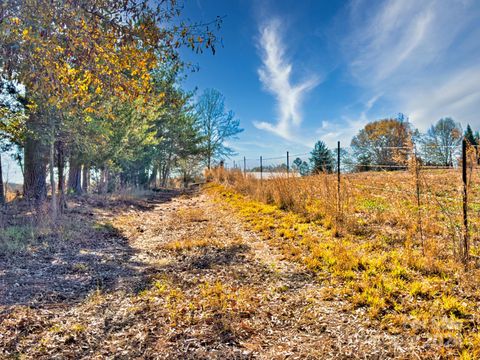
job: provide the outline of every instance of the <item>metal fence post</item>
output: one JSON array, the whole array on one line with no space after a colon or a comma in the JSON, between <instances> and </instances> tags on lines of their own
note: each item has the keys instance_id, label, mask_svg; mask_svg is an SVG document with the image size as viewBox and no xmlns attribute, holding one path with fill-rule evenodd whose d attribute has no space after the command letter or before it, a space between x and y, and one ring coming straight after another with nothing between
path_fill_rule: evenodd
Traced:
<instances>
[{"instance_id":1,"label":"metal fence post","mask_svg":"<svg viewBox=\"0 0 480 360\"><path fill-rule=\"evenodd\" d=\"M464 263L468 263L469 253L469 241L468 222L468 218L467 185L467 143L465 137L462 141L462 171L463 193L463 217L464 233L464 237L462 246L463 258Z\"/></svg>"},{"instance_id":2,"label":"metal fence post","mask_svg":"<svg viewBox=\"0 0 480 360\"><path fill-rule=\"evenodd\" d=\"M341 164L340 151L340 141L338 141L337 144L337 208L338 214L340 211L340 168Z\"/></svg>"},{"instance_id":3,"label":"metal fence post","mask_svg":"<svg viewBox=\"0 0 480 360\"><path fill-rule=\"evenodd\" d=\"M244 174L246 177L246 159L244 155L243 159L244 167Z\"/></svg>"},{"instance_id":4,"label":"metal fence post","mask_svg":"<svg viewBox=\"0 0 480 360\"><path fill-rule=\"evenodd\" d=\"M260 156L260 179L263 180L263 167L262 156Z\"/></svg>"},{"instance_id":5,"label":"metal fence post","mask_svg":"<svg viewBox=\"0 0 480 360\"><path fill-rule=\"evenodd\" d=\"M289 152L288 150L286 154L287 156L287 164L286 162L287 168L287 176L289 173Z\"/></svg>"}]
</instances>

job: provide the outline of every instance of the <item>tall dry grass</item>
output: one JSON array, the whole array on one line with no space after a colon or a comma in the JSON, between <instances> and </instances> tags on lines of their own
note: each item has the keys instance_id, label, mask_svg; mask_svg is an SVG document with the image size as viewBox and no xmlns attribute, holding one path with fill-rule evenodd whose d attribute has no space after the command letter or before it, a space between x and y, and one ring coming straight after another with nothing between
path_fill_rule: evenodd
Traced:
<instances>
[{"instance_id":1,"label":"tall dry grass","mask_svg":"<svg viewBox=\"0 0 480 360\"><path fill-rule=\"evenodd\" d=\"M362 236L375 236L383 238L389 246L399 246L421 250L425 254L438 259L453 258L457 260L462 258L461 245L464 235L462 212L462 186L460 169L430 169L422 166L416 158L411 158L406 165L408 170L366 172L342 174L340 180L340 192L338 192L337 175L324 173L305 177L290 176L285 173L270 179L261 180L238 170L213 169L207 173L207 178L229 187L242 194L254 199L300 215L309 221L315 221L334 231L337 236L348 234ZM471 254L474 259L480 254L480 170L472 167L469 170L469 232L471 247Z\"/></svg>"},{"instance_id":2,"label":"tall dry grass","mask_svg":"<svg viewBox=\"0 0 480 360\"><path fill-rule=\"evenodd\" d=\"M465 267L460 251L463 235L461 169L434 170L425 168L415 159L410 159L404 171L351 173L342 175L338 195L336 174L321 174L302 178L281 176L263 181L236 171L214 170L207 175L222 186L212 186L211 191L221 203L226 203L245 222L245 226L279 249L285 258L299 262L318 275L324 283L327 299L338 298L356 308L363 308L376 324L395 334L404 333L429 340L436 354L443 354L445 358L480 359L480 337L477 332L480 321L480 299L478 291L480 268L475 262L480 252L480 170L472 167L469 173L469 232L471 244L471 260Z\"/></svg>"}]
</instances>

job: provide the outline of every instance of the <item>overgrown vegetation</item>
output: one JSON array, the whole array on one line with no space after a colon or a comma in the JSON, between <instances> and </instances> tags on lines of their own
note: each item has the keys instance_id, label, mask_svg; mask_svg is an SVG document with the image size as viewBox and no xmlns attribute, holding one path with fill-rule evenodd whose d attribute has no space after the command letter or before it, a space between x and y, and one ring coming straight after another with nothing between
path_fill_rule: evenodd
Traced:
<instances>
[{"instance_id":1,"label":"overgrown vegetation","mask_svg":"<svg viewBox=\"0 0 480 360\"><path fill-rule=\"evenodd\" d=\"M472 359L480 358L480 172L480 135L468 125L465 132L453 118L441 118L422 135L404 114L367 123L351 140L351 148L332 151L322 139L316 142L307 161L299 157L280 164L263 164L279 158L259 158L260 179L247 175L245 157L243 173L236 164L227 172L224 161L236 153L228 142L243 131L234 112L226 107L226 98L216 89L205 89L201 95L183 88L183 80L192 66L183 62L181 49L215 52L222 18L216 17L205 23L194 23L182 16L183 5L176 0L148 1L9 0L0 2L0 154L11 154L23 173L23 185L5 185L0 156L0 284L0 356L11 358L243 358L320 358L332 353L347 357L363 346L363 354L387 358L398 355L395 345L398 340L404 357L410 337L420 356ZM302 93L310 87L290 81L291 67L279 40L265 28L263 33L270 41L259 80L271 77L276 84L264 87L278 98L279 130L267 121L254 124L290 139L289 127L300 123ZM203 182L212 180L204 192L189 197ZM378 96L367 103L362 119L373 106ZM355 337L367 322L371 332ZM262 179L263 171L275 172L276 177ZM271 75L268 63L276 69ZM390 337L390 348L383 342Z\"/></svg>"},{"instance_id":2,"label":"overgrown vegetation","mask_svg":"<svg viewBox=\"0 0 480 360\"><path fill-rule=\"evenodd\" d=\"M327 285L332 299L348 299L353 308L364 308L371 318L379 321L383 327L392 333L425 334L426 338L444 347L443 356L461 355L465 359L480 357L480 345L478 341L479 301L476 285L480 279L476 255L466 269L457 256L461 235L461 199L457 190L460 186L461 175L455 170L423 171L421 175L422 187L421 204L419 209L414 187L416 172L373 172L366 174L351 174L342 176L340 198L338 200L336 176L326 174L302 178L284 176L262 181L237 172L216 170L212 175L220 185L213 185L208 189L222 203L226 202L243 219L249 228L259 233L263 238L282 250L285 257L301 263L317 274L320 281ZM480 225L476 216L471 216L472 254L478 254L479 244L478 230ZM471 174L470 189L472 203L479 199L478 174Z\"/></svg>"},{"instance_id":3,"label":"overgrown vegetation","mask_svg":"<svg viewBox=\"0 0 480 360\"><path fill-rule=\"evenodd\" d=\"M207 23L194 23L182 18L183 3L171 0L154 3L144 1L79 3L74 1L8 1L1 5L0 45L0 148L1 152L15 150L15 157L24 174L23 197L41 207L50 194L52 219L65 208L65 195L93 192L105 193L131 188L166 187L172 178L181 178L184 185L198 178L205 163L209 165L231 152L223 142L241 132L239 122L232 111L225 109L223 94L208 88L196 104L193 100L194 93L182 89L182 81L191 67L180 58L180 49L187 47L198 53L207 50L214 52L218 42L217 33L223 20L218 17ZM4 189L0 186L0 203L4 204ZM0 183L3 187L2 173L0 169Z\"/></svg>"}]
</instances>

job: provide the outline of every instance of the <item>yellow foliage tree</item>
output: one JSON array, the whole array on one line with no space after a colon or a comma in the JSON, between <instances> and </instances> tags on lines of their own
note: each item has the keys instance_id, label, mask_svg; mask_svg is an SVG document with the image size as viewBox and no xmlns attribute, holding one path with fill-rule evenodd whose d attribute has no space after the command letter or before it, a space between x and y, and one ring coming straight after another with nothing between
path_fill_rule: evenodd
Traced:
<instances>
[{"instance_id":1,"label":"yellow foliage tree","mask_svg":"<svg viewBox=\"0 0 480 360\"><path fill-rule=\"evenodd\" d=\"M150 89L150 73L159 63L178 59L177 48L185 44L195 49L209 48L214 51L215 37L206 24L168 26L180 14L177 0L167 0L156 3L144 0L8 0L0 4L0 65L3 76L24 84L27 90L27 97L31 102L27 124L28 134L25 143L25 172L24 191L26 196L42 200L46 194L46 176L47 148L53 132L46 130L54 123L46 118L53 112L77 117L81 122L94 112L108 117L109 109L103 105L106 98L114 97L121 101L132 101L140 96L147 102ZM219 25L218 18L214 25Z\"/></svg>"}]
</instances>

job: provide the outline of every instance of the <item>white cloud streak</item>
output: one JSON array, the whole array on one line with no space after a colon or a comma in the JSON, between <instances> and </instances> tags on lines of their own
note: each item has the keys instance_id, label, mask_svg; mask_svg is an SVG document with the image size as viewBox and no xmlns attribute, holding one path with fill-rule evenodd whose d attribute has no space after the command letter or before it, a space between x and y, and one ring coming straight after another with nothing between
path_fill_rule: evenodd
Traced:
<instances>
[{"instance_id":1,"label":"white cloud streak","mask_svg":"<svg viewBox=\"0 0 480 360\"><path fill-rule=\"evenodd\" d=\"M363 128L371 119L368 114L382 96L381 92L368 99L363 105L363 109L361 112L360 117L356 118L352 118L345 116L342 117L342 121L333 122L329 121L322 121L321 126L315 132L328 146L332 147L336 146L337 141L341 141L343 147L350 146L350 142L353 136L357 134L359 130Z\"/></svg>"},{"instance_id":2,"label":"white cloud streak","mask_svg":"<svg viewBox=\"0 0 480 360\"><path fill-rule=\"evenodd\" d=\"M288 140L292 140L294 136L294 130L299 127L302 121L301 106L306 94L316 86L320 82L316 76L311 76L306 80L293 85L291 80L292 72L292 65L287 59L285 53L285 47L279 34L280 26L280 20L272 20L260 27L260 36L258 45L260 49L263 66L258 70L259 78L266 90L275 96L276 102L277 120L275 124L268 122L253 122L258 129L266 130Z\"/></svg>"},{"instance_id":3,"label":"white cloud streak","mask_svg":"<svg viewBox=\"0 0 480 360\"><path fill-rule=\"evenodd\" d=\"M480 3L470 0L423 0L385 0L375 7L369 2L352 2L350 9L350 32L344 43L344 54L353 78L370 94L380 93L396 107L393 112L401 111L407 113L416 125L423 130L441 117L451 116L464 124L468 122L479 128L480 68L480 44L478 40L480 33L479 21L480 15Z\"/></svg>"}]
</instances>

